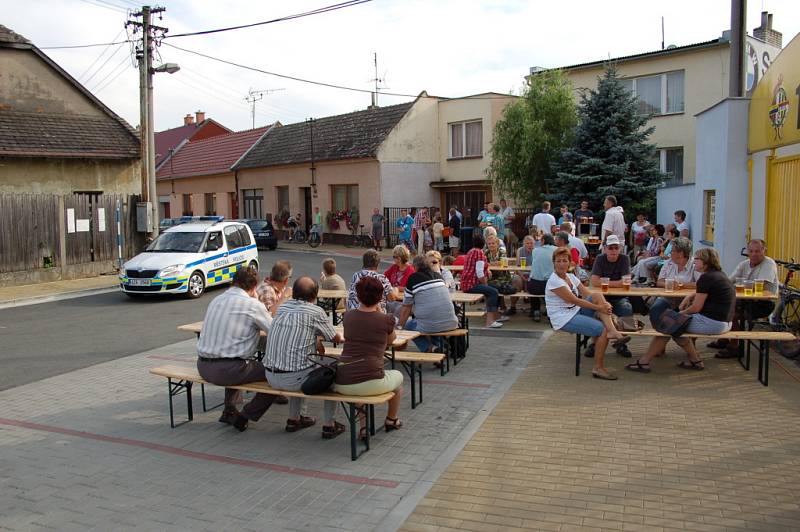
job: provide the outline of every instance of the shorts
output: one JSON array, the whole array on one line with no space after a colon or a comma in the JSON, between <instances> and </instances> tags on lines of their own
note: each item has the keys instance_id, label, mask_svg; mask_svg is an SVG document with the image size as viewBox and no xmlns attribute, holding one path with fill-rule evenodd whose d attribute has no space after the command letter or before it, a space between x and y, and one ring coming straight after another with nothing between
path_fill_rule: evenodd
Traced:
<instances>
[{"instance_id":1,"label":"shorts","mask_svg":"<svg viewBox=\"0 0 800 532\"><path fill-rule=\"evenodd\" d=\"M377 395L393 391L402 386L403 380L403 374L398 370L385 370L383 379L373 379L354 384L341 385L336 383L333 390L344 395L363 396L368 396Z\"/></svg>"},{"instance_id":2,"label":"shorts","mask_svg":"<svg viewBox=\"0 0 800 532\"><path fill-rule=\"evenodd\" d=\"M693 314L686 331L688 333L705 334L722 334L729 331L733 323L717 321L699 313Z\"/></svg>"},{"instance_id":3,"label":"shorts","mask_svg":"<svg viewBox=\"0 0 800 532\"><path fill-rule=\"evenodd\" d=\"M605 329L603 323L594 317L596 311L586 308L581 308L579 312L574 316L559 330L566 332L592 337L598 337L602 335Z\"/></svg>"},{"instance_id":4,"label":"shorts","mask_svg":"<svg viewBox=\"0 0 800 532\"><path fill-rule=\"evenodd\" d=\"M451 249L458 248L459 246L459 237L451 236L450 235L448 242L449 246Z\"/></svg>"}]
</instances>

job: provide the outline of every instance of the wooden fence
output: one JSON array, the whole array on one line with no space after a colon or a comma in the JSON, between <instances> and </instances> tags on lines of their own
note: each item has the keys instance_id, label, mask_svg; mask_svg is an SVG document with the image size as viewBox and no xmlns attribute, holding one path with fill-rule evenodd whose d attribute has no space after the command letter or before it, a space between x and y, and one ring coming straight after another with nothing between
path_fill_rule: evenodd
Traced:
<instances>
[{"instance_id":1,"label":"wooden fence","mask_svg":"<svg viewBox=\"0 0 800 532\"><path fill-rule=\"evenodd\" d=\"M63 196L42 194L0 194L0 273L16 272L97 262L116 262L118 258L118 235L122 236L122 259L126 260L138 253L142 239L135 229L136 202L139 196L106 194L75 194ZM121 231L118 232L116 219L119 208Z\"/></svg>"}]
</instances>

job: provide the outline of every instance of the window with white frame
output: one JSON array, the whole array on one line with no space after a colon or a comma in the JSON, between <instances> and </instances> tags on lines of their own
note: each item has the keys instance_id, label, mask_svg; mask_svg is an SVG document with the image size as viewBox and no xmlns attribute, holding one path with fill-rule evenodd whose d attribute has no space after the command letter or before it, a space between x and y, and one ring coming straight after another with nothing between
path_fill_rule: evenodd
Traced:
<instances>
[{"instance_id":1,"label":"window with white frame","mask_svg":"<svg viewBox=\"0 0 800 532\"><path fill-rule=\"evenodd\" d=\"M661 74L621 79L623 85L638 98L639 112L646 115L660 115L681 113L685 111L684 90L684 70Z\"/></svg>"},{"instance_id":2,"label":"window with white frame","mask_svg":"<svg viewBox=\"0 0 800 532\"><path fill-rule=\"evenodd\" d=\"M658 150L660 161L660 170L669 176L667 183L669 185L679 185L683 183L683 164L684 160L682 147L674 147L672 148L663 148Z\"/></svg>"},{"instance_id":3,"label":"window with white frame","mask_svg":"<svg viewBox=\"0 0 800 532\"><path fill-rule=\"evenodd\" d=\"M449 149L448 158L482 157L483 153L482 146L482 120L474 120L448 124L449 134Z\"/></svg>"}]
</instances>

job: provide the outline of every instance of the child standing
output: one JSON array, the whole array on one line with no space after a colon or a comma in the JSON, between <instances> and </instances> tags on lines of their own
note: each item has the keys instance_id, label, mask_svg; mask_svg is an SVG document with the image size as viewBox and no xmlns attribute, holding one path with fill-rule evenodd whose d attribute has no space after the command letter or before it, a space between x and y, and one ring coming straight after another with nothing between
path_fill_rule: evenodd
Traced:
<instances>
[{"instance_id":1,"label":"child standing","mask_svg":"<svg viewBox=\"0 0 800 532\"><path fill-rule=\"evenodd\" d=\"M443 231L444 227L442 221L441 215L437 214L434 219L434 223L432 227L434 244L434 249L440 252L444 250L444 246Z\"/></svg>"}]
</instances>

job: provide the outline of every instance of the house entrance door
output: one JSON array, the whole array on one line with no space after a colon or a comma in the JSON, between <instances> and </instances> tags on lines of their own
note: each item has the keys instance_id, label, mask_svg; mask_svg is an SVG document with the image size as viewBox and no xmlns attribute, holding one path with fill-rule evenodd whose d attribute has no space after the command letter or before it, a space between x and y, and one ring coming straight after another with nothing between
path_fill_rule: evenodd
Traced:
<instances>
[{"instance_id":1,"label":"house entrance door","mask_svg":"<svg viewBox=\"0 0 800 532\"><path fill-rule=\"evenodd\" d=\"M306 234L309 233L312 222L312 212L311 189L310 187L301 187L302 202L303 210L303 215L305 227Z\"/></svg>"}]
</instances>

